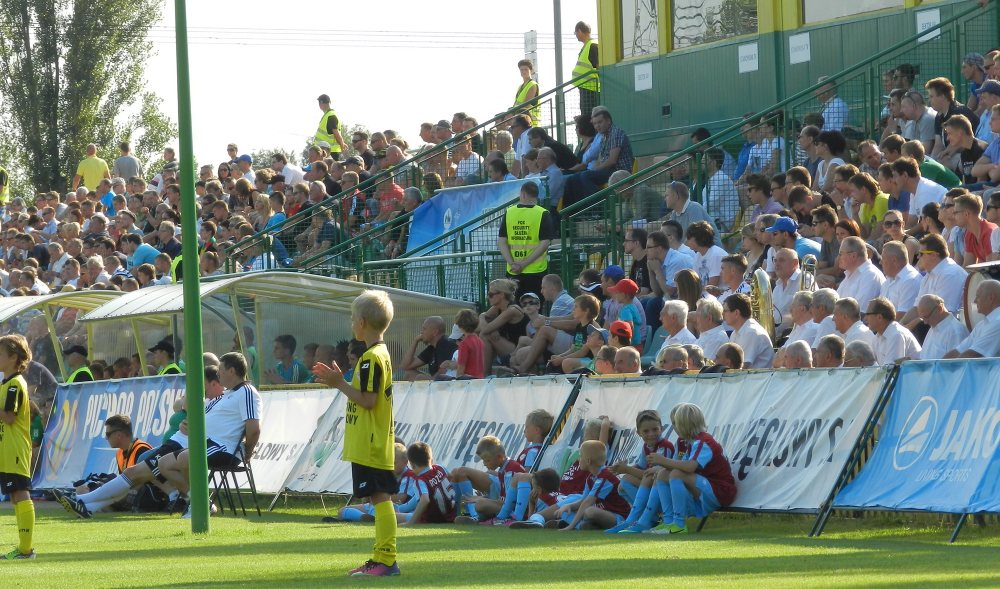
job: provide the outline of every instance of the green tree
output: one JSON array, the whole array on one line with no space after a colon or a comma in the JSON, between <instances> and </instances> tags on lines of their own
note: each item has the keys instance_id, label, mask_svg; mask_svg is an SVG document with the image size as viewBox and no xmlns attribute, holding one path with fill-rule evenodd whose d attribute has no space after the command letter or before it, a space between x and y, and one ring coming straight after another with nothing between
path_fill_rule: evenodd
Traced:
<instances>
[{"instance_id":1,"label":"green tree","mask_svg":"<svg viewBox=\"0 0 1000 589\"><path fill-rule=\"evenodd\" d=\"M7 145L16 146L12 167L27 174L27 179L37 190L65 190L88 143L98 144L100 156L112 160L118 155L117 144L122 140L132 140L136 157L149 163L178 130L159 109L159 98L144 90L143 68L152 48L146 38L150 27L160 19L161 3L157 0L0 0L0 122L5 123Z\"/></svg>"}]
</instances>

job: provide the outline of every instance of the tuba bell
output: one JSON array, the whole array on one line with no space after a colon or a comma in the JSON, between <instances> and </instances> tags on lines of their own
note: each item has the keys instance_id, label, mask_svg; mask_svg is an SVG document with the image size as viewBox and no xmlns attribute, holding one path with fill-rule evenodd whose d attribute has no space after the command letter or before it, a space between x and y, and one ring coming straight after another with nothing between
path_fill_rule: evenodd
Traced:
<instances>
[{"instance_id":1,"label":"tuba bell","mask_svg":"<svg viewBox=\"0 0 1000 589\"><path fill-rule=\"evenodd\" d=\"M751 315L767 332L772 342L775 342L775 325L771 287L768 274L763 269L759 268L751 275L750 286Z\"/></svg>"},{"instance_id":2,"label":"tuba bell","mask_svg":"<svg viewBox=\"0 0 1000 589\"><path fill-rule=\"evenodd\" d=\"M802 258L800 270L800 276L798 288L799 291L815 291L817 287L816 279L817 257L813 254L807 254Z\"/></svg>"}]
</instances>

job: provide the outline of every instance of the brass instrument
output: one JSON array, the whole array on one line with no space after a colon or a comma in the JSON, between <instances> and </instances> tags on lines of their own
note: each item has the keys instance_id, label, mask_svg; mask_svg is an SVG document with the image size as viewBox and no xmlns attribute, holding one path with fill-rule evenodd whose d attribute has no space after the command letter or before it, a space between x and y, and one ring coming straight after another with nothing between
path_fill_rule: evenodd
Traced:
<instances>
[{"instance_id":1,"label":"brass instrument","mask_svg":"<svg viewBox=\"0 0 1000 589\"><path fill-rule=\"evenodd\" d=\"M769 276L763 269L759 268L751 275L750 286L751 315L767 332L772 342L775 342L775 322L773 312L772 294Z\"/></svg>"},{"instance_id":2,"label":"brass instrument","mask_svg":"<svg viewBox=\"0 0 1000 589\"><path fill-rule=\"evenodd\" d=\"M817 287L816 280L817 258L814 254L806 254L801 261L799 285L798 288L799 291L814 291Z\"/></svg>"}]
</instances>

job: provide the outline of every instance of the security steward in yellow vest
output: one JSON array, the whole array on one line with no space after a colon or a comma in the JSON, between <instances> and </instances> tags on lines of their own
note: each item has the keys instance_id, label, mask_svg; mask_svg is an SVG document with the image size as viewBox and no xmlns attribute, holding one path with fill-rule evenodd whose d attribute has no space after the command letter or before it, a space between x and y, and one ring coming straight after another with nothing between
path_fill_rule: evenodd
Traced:
<instances>
[{"instance_id":1,"label":"security steward in yellow vest","mask_svg":"<svg viewBox=\"0 0 1000 589\"><path fill-rule=\"evenodd\" d=\"M67 384L95 381L95 377L88 366L86 361L87 357L87 349L81 345L73 345L62 351L66 359L67 369L71 372L66 381Z\"/></svg>"},{"instance_id":2,"label":"security steward in yellow vest","mask_svg":"<svg viewBox=\"0 0 1000 589\"><path fill-rule=\"evenodd\" d=\"M552 215L547 209L538 205L539 187L535 182L527 182L522 185L518 204L507 209L499 229L498 248L507 263L507 276L519 283L515 299L519 300L522 294L530 292L537 293L541 291L541 282L548 269L548 248L552 240L557 237Z\"/></svg>"},{"instance_id":3,"label":"security steward in yellow vest","mask_svg":"<svg viewBox=\"0 0 1000 589\"><path fill-rule=\"evenodd\" d=\"M533 64L531 60L525 59L518 62L518 67L522 77L522 83L517 90L513 106L517 106L528 102L528 108L517 113L520 114L526 114L531 117L533 125L538 126L540 119L541 109L537 98L540 91L538 83L532 78L533 68Z\"/></svg>"},{"instance_id":4,"label":"security steward in yellow vest","mask_svg":"<svg viewBox=\"0 0 1000 589\"><path fill-rule=\"evenodd\" d=\"M149 349L153 356L153 364L159 368L157 376L176 374L182 374L183 372L178 365L174 362L175 349L172 343L165 338Z\"/></svg>"},{"instance_id":5,"label":"security steward in yellow vest","mask_svg":"<svg viewBox=\"0 0 1000 589\"><path fill-rule=\"evenodd\" d=\"M580 100L580 113L589 117L593 108L600 103L600 83L598 75L599 58L598 53L598 45L591 40L591 30L589 25L581 21L575 25L575 34L577 38L583 45L578 56L578 60L572 72L572 78L574 79L586 74L591 75L574 84L579 88Z\"/></svg>"},{"instance_id":6,"label":"security steward in yellow vest","mask_svg":"<svg viewBox=\"0 0 1000 589\"><path fill-rule=\"evenodd\" d=\"M336 114L330 106L331 100L328 95L323 94L318 97L319 108L324 112L322 116L315 135L314 143L318 144L321 142L328 143L331 157L338 161L342 160L347 151L347 147L341 133L339 120Z\"/></svg>"}]
</instances>

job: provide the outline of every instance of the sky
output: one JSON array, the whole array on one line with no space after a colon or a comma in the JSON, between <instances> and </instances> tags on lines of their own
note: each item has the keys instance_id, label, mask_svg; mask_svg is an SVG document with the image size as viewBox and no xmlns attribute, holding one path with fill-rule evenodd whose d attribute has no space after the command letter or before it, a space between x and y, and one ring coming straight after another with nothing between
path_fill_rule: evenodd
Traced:
<instances>
[{"instance_id":1,"label":"sky","mask_svg":"<svg viewBox=\"0 0 1000 589\"><path fill-rule=\"evenodd\" d=\"M187 2L194 150L197 162L217 164L226 158L226 144L235 142L242 153L278 147L300 154L307 137L314 135L321 114L315 98L328 93L339 118L350 125L361 124L372 130L396 129L412 145L419 144L419 123L450 119L454 112L463 111L483 122L510 106L521 80L515 63L524 57L523 33L534 29L538 35L538 73L542 93L556 85L553 4L546 0L521 0L456 2L439 0L378 0L374 2L325 2L244 0L232 3L199 0ZM165 0L162 20L149 33L155 50L146 67L147 87L163 98L162 111L177 122L175 18L173 2ZM597 0L562 0L563 80L568 80L581 45L573 35L574 24L582 19L596 29Z\"/></svg>"}]
</instances>

